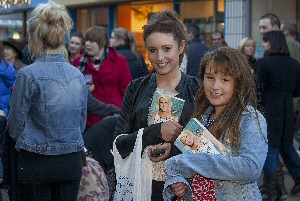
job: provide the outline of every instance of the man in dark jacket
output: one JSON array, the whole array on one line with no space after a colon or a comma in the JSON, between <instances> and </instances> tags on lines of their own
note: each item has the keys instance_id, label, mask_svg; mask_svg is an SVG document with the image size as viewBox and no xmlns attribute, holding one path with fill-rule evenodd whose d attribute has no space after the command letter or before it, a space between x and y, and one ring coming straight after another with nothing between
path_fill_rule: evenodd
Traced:
<instances>
[{"instance_id":1,"label":"man in dark jacket","mask_svg":"<svg viewBox=\"0 0 300 201\"><path fill-rule=\"evenodd\" d=\"M187 65L186 74L199 78L200 76L200 62L204 54L209 50L206 46L202 44L199 38L200 34L199 27L195 24L190 24L186 26L187 34L187 41L188 45L187 50Z\"/></svg>"}]
</instances>

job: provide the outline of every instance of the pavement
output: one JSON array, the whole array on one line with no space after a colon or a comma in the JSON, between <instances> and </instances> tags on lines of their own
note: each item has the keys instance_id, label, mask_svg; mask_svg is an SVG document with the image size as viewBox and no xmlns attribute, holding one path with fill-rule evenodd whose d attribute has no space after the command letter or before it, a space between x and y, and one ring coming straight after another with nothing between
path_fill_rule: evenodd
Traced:
<instances>
[{"instance_id":1,"label":"pavement","mask_svg":"<svg viewBox=\"0 0 300 201\"><path fill-rule=\"evenodd\" d=\"M291 176L290 176L288 171L286 167L284 165L283 170L284 174L285 186L287 190L288 194L288 199L285 201L300 201L300 193L296 195L291 195L290 192L293 186L294 186L294 182ZM1 191L2 193L3 201L9 201L8 194L7 195L7 190L2 189ZM298 142L294 141L294 144L297 151L298 149L300 144ZM298 151L299 157L300 155L300 151Z\"/></svg>"},{"instance_id":2,"label":"pavement","mask_svg":"<svg viewBox=\"0 0 300 201\"><path fill-rule=\"evenodd\" d=\"M288 198L287 201L300 201L300 193L296 195L291 195L290 192L293 186L294 186L294 182L291 176L290 176L288 171L286 167L285 166L283 167L285 182L285 186L287 190L288 194ZM296 149L297 150L299 149L299 145L300 145L295 139L294 141L294 145ZM298 153L300 157L300 151L297 151L298 152Z\"/></svg>"}]
</instances>

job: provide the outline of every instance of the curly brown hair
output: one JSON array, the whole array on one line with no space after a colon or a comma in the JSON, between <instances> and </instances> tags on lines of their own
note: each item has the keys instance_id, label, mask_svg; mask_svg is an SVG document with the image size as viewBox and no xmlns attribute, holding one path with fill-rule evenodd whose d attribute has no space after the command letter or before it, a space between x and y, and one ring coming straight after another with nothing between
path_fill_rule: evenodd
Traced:
<instances>
[{"instance_id":1,"label":"curly brown hair","mask_svg":"<svg viewBox=\"0 0 300 201\"><path fill-rule=\"evenodd\" d=\"M175 11L166 9L158 12L152 15L148 23L142 27L143 31L143 37L144 43L150 34L155 33L161 33L172 34L175 41L177 41L179 46L181 45L183 41L186 41L186 33L184 29L184 25L180 19L178 14ZM184 50L183 52L180 56L180 60L179 58L180 64L182 60L184 55Z\"/></svg>"},{"instance_id":2,"label":"curly brown hair","mask_svg":"<svg viewBox=\"0 0 300 201\"><path fill-rule=\"evenodd\" d=\"M218 74L222 74L230 76L234 79L234 94L230 101L220 115L217 120L211 131L218 140L224 132L229 133L229 139L233 147L237 147L240 142L240 123L242 112L246 110L248 105L250 105L257 109L257 99L255 79L247 60L240 51L232 48L219 48L206 53L201 61L200 66L200 77L203 81L204 78L206 67L213 65L214 73ZM206 109L211 105L204 93L204 86L202 85L198 90L195 99L195 107L196 109L193 116L199 119Z\"/></svg>"}]
</instances>

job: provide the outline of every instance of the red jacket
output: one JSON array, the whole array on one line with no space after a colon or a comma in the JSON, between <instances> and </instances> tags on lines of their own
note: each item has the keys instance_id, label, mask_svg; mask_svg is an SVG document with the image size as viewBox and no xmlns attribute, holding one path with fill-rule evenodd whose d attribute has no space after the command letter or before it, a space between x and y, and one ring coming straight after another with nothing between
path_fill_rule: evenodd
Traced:
<instances>
[{"instance_id":1,"label":"red jacket","mask_svg":"<svg viewBox=\"0 0 300 201\"><path fill-rule=\"evenodd\" d=\"M95 87L92 93L94 97L95 97L99 100L108 104L113 104L120 108L121 108L122 104L122 100L126 89L128 85L132 79L130 71L125 57L119 54L117 54L115 50L109 47L109 53L104 61L98 71L93 67L90 58L88 60L84 74L92 74L93 79L93 83ZM92 126L100 120L99 116L88 114L87 126ZM73 64L75 67L79 66L79 60L85 55L81 55L74 59Z\"/></svg>"}]
</instances>

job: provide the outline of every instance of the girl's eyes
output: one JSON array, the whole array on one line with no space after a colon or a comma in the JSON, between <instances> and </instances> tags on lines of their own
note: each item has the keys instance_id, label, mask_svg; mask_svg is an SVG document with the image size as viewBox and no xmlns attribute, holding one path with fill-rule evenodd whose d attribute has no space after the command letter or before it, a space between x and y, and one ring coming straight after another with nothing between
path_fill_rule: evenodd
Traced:
<instances>
[{"instance_id":1,"label":"girl's eyes","mask_svg":"<svg viewBox=\"0 0 300 201\"><path fill-rule=\"evenodd\" d=\"M149 49L147 50L151 53L153 53L157 50L155 49Z\"/></svg>"},{"instance_id":2,"label":"girl's eyes","mask_svg":"<svg viewBox=\"0 0 300 201\"><path fill-rule=\"evenodd\" d=\"M166 52L170 51L171 48L169 47L165 47L164 50Z\"/></svg>"}]
</instances>

